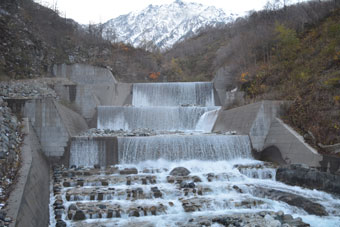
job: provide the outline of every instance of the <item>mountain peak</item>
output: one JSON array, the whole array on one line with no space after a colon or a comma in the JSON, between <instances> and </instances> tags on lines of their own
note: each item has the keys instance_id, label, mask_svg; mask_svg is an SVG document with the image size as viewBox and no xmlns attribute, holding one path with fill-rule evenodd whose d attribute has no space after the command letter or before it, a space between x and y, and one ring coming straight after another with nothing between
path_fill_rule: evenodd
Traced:
<instances>
[{"instance_id":1,"label":"mountain peak","mask_svg":"<svg viewBox=\"0 0 340 227\"><path fill-rule=\"evenodd\" d=\"M222 23L228 23L234 19L231 15L227 16L223 10L212 6L206 6L196 3L187 3L180 0L175 0L172 4L158 5L151 5L140 11L127 14L110 20L104 24L103 35L106 38L116 36L116 40L129 43L136 47L152 43L161 49L171 48L176 42L184 39L189 36L197 33L200 28L207 26L215 26Z\"/></svg>"}]
</instances>

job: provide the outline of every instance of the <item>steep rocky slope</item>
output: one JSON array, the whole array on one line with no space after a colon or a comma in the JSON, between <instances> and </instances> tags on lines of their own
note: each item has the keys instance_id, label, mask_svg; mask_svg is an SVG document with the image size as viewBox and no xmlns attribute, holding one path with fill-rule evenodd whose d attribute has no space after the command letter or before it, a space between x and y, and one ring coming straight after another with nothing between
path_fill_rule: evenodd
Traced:
<instances>
[{"instance_id":1,"label":"steep rocky slope","mask_svg":"<svg viewBox=\"0 0 340 227\"><path fill-rule=\"evenodd\" d=\"M110 68L115 75L122 81L145 81L149 80L149 74L158 70L158 56L150 53L142 49L136 49L131 46L120 43L112 44L102 38L96 26L82 27L72 20L60 17L55 11L35 3L31 0L17 0L13 1L5 0L0 6L0 80L9 79L18 79L39 77L49 75L51 71L53 64L64 63L86 63Z\"/></svg>"}]
</instances>

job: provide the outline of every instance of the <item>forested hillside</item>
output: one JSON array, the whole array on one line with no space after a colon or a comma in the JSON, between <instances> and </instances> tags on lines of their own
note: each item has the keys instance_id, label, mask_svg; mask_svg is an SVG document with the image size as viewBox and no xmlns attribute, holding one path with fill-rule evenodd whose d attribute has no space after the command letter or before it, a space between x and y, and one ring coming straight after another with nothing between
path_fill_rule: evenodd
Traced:
<instances>
[{"instance_id":1,"label":"forested hillside","mask_svg":"<svg viewBox=\"0 0 340 227\"><path fill-rule=\"evenodd\" d=\"M264 99L290 100L293 104L287 109L285 120L303 134L311 135L311 143L317 147L317 143L328 144L340 143L340 5L339 1L312 1L277 9L269 8L259 12L255 12L246 17L220 28L208 28L197 36L178 44L165 54L165 73L175 75L175 80L211 80L220 67L227 67L234 77L237 84L246 94L247 101L252 102Z\"/></svg>"},{"instance_id":2,"label":"forested hillside","mask_svg":"<svg viewBox=\"0 0 340 227\"><path fill-rule=\"evenodd\" d=\"M176 45L164 53L158 51L150 52L121 43L111 43L100 36L102 27L94 25L81 26L72 20L60 17L57 11L44 7L29 0L3 0L0 6L0 80L41 77L49 74L54 63L85 63L109 68L121 82L170 81L208 81L213 79L219 69L228 68L228 72L234 77L235 84L246 93L247 102L265 99L291 100L292 104L286 113L285 120L304 134L312 134L315 138L312 143L332 144L340 142L340 4L339 0L329 1L311 1L279 8L269 4L266 9L256 12L223 26L202 28L199 34Z\"/></svg>"},{"instance_id":3,"label":"forested hillside","mask_svg":"<svg viewBox=\"0 0 340 227\"><path fill-rule=\"evenodd\" d=\"M30 0L2 0L0 6L0 75L0 79L18 79L39 77L47 75L51 72L51 68L53 64L64 63L86 63L110 68L115 75L122 81L145 81L149 79L149 74L158 70L158 65L155 55L142 49L136 49L128 45L121 43L112 43L102 38L101 35L100 27L93 25L82 27L73 20L64 18L59 16L57 10L53 10L42 6Z\"/></svg>"}]
</instances>

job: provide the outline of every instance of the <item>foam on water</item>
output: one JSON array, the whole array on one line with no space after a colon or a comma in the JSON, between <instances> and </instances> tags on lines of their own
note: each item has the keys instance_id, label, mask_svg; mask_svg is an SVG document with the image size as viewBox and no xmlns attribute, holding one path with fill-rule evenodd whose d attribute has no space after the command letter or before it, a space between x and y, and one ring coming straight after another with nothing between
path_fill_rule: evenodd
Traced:
<instances>
[{"instance_id":1,"label":"foam on water","mask_svg":"<svg viewBox=\"0 0 340 227\"><path fill-rule=\"evenodd\" d=\"M158 131L192 131L197 129L197 123L201 121L199 129L201 131L209 130L207 132L211 132L211 126L208 125L213 125L213 120L217 117L216 112L211 113L207 120L206 118L202 119L205 114L220 108L218 107L126 107L104 106L99 106L98 109L97 128L101 129L105 129L131 131L135 129L147 128ZM215 114L216 116L210 116Z\"/></svg>"},{"instance_id":2,"label":"foam on water","mask_svg":"<svg viewBox=\"0 0 340 227\"><path fill-rule=\"evenodd\" d=\"M251 148L250 141L248 136L205 135L159 135L161 136L139 137L119 137L118 139L119 163L136 163L148 160L156 160L161 158L172 161L196 159L201 160L228 160L238 158L251 158Z\"/></svg>"},{"instance_id":3,"label":"foam on water","mask_svg":"<svg viewBox=\"0 0 340 227\"><path fill-rule=\"evenodd\" d=\"M135 83L133 86L133 93L132 104L135 106L177 106L186 105L209 106L215 106L214 98L213 85L211 82L177 82L175 83Z\"/></svg>"},{"instance_id":4,"label":"foam on water","mask_svg":"<svg viewBox=\"0 0 340 227\"><path fill-rule=\"evenodd\" d=\"M177 226L177 223L186 223L189 219L208 216L241 214L244 213L254 213L262 211L282 211L286 214L291 214L294 218L301 217L304 222L311 224L311 226L337 226L340 221L340 211L336 211L330 216L318 217L320 216L310 215L300 208L278 201L256 196L251 189L256 187L271 188L286 192L303 196L315 202L322 204L328 212L337 209L340 205L339 199L327 193L315 190L304 189L296 186L289 186L271 179L259 179L249 178L245 175L241 173L235 165L256 165L262 163L251 159L235 159L228 161L204 161L200 160L176 161L161 160L149 160L135 164L121 164L117 167L121 169L132 167L136 167L142 175L143 169L149 169L160 170L153 173L157 178L157 183L150 185L131 185L135 188L142 188L145 194L153 187L157 186L163 193L162 198L131 200L124 200L124 198L117 198L101 202L106 202L119 205L123 210L130 206L136 207L141 206L151 206L157 204L163 204L167 206L166 213L159 213L155 216L144 216L142 212L139 218L131 217L123 213L121 218L113 219L107 219L105 215L101 218L89 219L81 222L82 223L93 224L109 226L128 226L151 223L155 226ZM210 191L205 192L203 196L184 197L184 199L204 198L202 206L199 211L186 213L179 199L182 195L176 193L181 192L175 184L171 184L167 182L167 177L172 169L179 166L184 166L191 172L190 176L199 176L203 182L197 183L197 187L209 187ZM124 191L131 190L131 186L122 183L114 186L116 191L120 190ZM206 176L212 173L216 175L224 174L227 179L219 178L215 178L212 182L207 180ZM252 204L251 207L237 205L242 203L242 201L261 201L264 203ZM232 189L235 185L243 190L242 194ZM66 221L69 226L78 226L76 222ZM66 208L75 202L69 201L64 204ZM91 203L94 201L80 201L77 203ZM167 205L170 200L174 204L171 206ZM88 187L89 188L98 188L98 186Z\"/></svg>"}]
</instances>

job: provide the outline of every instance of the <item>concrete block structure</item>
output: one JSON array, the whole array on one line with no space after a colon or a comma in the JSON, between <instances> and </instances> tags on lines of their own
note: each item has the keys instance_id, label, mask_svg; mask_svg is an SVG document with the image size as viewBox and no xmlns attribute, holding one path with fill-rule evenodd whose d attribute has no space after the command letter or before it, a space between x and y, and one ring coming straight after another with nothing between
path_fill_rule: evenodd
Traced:
<instances>
[{"instance_id":1,"label":"concrete block structure","mask_svg":"<svg viewBox=\"0 0 340 227\"><path fill-rule=\"evenodd\" d=\"M30 100L25 103L25 106L23 111L23 115L29 119L40 141L43 150L46 156L51 157L59 157L63 156L66 147L70 138L75 135L82 131L87 130L87 125L84 119L80 115L64 106L58 103L52 99L36 99L34 100Z\"/></svg>"},{"instance_id":2,"label":"concrete block structure","mask_svg":"<svg viewBox=\"0 0 340 227\"><path fill-rule=\"evenodd\" d=\"M69 79L69 83L59 84L55 85L54 88L56 92L61 98L61 100L65 101L71 104L77 112L81 114L88 122L95 116L97 106L102 105L114 105L119 106L131 104L132 100L131 96L132 90L132 84L126 83L118 83L112 74L109 69L81 64L77 64L69 65L63 64L61 65L55 65L53 69L53 75L56 77Z\"/></svg>"},{"instance_id":3,"label":"concrete block structure","mask_svg":"<svg viewBox=\"0 0 340 227\"><path fill-rule=\"evenodd\" d=\"M221 110L214 126L213 132L218 132L235 131L239 134L248 134L251 139L253 148L256 152L260 152L269 148L276 148L270 151L278 150L284 163L301 163L316 167L320 167L320 161L322 160L322 156L314 149L306 143L300 135L278 118L278 113L282 102L278 101L263 101L251 104L228 110ZM278 155L273 153L272 155Z\"/></svg>"}]
</instances>

